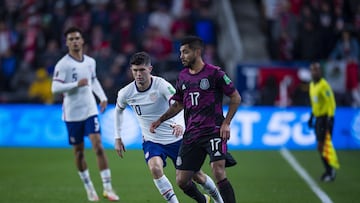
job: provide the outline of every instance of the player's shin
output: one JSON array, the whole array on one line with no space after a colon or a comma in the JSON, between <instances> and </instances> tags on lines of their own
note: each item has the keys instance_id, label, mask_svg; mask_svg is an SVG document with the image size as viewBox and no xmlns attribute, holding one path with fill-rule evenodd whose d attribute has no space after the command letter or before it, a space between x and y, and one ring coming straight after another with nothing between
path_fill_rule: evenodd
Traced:
<instances>
[{"instance_id":1,"label":"player's shin","mask_svg":"<svg viewBox=\"0 0 360 203\"><path fill-rule=\"evenodd\" d=\"M211 178L207 175L204 176L206 176L206 180L205 183L201 184L200 184L203 189L214 199L215 203L224 203L224 202L215 184Z\"/></svg>"},{"instance_id":2,"label":"player's shin","mask_svg":"<svg viewBox=\"0 0 360 203\"><path fill-rule=\"evenodd\" d=\"M164 175L158 179L153 179L154 183L158 189L160 193L164 198L167 202L172 203L179 203L179 202L175 194L172 186L170 182L166 176Z\"/></svg>"},{"instance_id":3,"label":"player's shin","mask_svg":"<svg viewBox=\"0 0 360 203\"><path fill-rule=\"evenodd\" d=\"M236 202L235 198L235 194L232 186L230 182L229 182L226 177L224 180L218 182L217 184L222 197L224 201L224 202L229 203L234 203Z\"/></svg>"}]
</instances>

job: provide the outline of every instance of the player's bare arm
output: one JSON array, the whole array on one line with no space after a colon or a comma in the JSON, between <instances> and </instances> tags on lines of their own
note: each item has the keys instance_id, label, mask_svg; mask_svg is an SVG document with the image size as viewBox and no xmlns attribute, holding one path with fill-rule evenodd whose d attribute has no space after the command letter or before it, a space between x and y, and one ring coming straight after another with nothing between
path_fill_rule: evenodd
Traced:
<instances>
[{"instance_id":1,"label":"player's bare arm","mask_svg":"<svg viewBox=\"0 0 360 203\"><path fill-rule=\"evenodd\" d=\"M165 113L157 120L151 124L150 128L150 132L155 133L155 129L164 121L169 119L173 117L180 112L183 108L183 104L177 101L175 101Z\"/></svg>"},{"instance_id":2,"label":"player's bare arm","mask_svg":"<svg viewBox=\"0 0 360 203\"><path fill-rule=\"evenodd\" d=\"M230 98L229 109L223 122L220 129L220 135L224 141L230 139L230 125L231 121L237 110L238 106L239 106L241 101L241 97L237 90L235 90L230 96Z\"/></svg>"}]
</instances>

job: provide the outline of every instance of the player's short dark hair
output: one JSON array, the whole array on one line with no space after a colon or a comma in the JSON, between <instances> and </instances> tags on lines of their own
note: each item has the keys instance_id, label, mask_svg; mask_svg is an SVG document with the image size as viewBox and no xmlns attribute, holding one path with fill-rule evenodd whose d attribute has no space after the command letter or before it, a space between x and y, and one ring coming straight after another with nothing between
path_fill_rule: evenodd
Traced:
<instances>
[{"instance_id":1,"label":"player's short dark hair","mask_svg":"<svg viewBox=\"0 0 360 203\"><path fill-rule=\"evenodd\" d=\"M181 39L181 46L186 45L188 45L190 49L202 49L204 45L204 43L202 39L200 37L191 35L189 36L187 36Z\"/></svg>"},{"instance_id":2,"label":"player's short dark hair","mask_svg":"<svg viewBox=\"0 0 360 203\"><path fill-rule=\"evenodd\" d=\"M73 33L76 32L80 33L81 37L83 37L83 33L81 29L77 27L69 27L69 28L65 30L64 34L65 38L66 38L69 33Z\"/></svg>"},{"instance_id":3,"label":"player's short dark hair","mask_svg":"<svg viewBox=\"0 0 360 203\"><path fill-rule=\"evenodd\" d=\"M130 65L142 65L151 66L151 57L145 52L138 52L134 54L133 54L130 59Z\"/></svg>"}]
</instances>

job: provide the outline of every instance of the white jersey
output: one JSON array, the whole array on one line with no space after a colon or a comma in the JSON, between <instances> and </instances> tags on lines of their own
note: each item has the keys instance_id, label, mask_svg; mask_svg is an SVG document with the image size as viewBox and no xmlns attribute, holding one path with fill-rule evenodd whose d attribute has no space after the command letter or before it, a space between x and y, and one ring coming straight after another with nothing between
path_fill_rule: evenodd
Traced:
<instances>
[{"instance_id":1,"label":"white jersey","mask_svg":"<svg viewBox=\"0 0 360 203\"><path fill-rule=\"evenodd\" d=\"M95 98L93 92L96 94L100 101L106 101L107 98L99 82L96 77L96 64L94 59L86 55L83 55L83 60L79 61L67 54L59 60L55 67L52 85L52 93L63 93L64 98L63 103L63 113L62 117L64 121L81 121L85 120L89 117L98 114L98 110ZM78 80L88 78L89 85L80 87L77 86Z\"/></svg>"},{"instance_id":2,"label":"white jersey","mask_svg":"<svg viewBox=\"0 0 360 203\"><path fill-rule=\"evenodd\" d=\"M163 78L152 76L152 81L150 86L147 90L143 91L139 91L136 86L135 81L132 82L120 90L118 93L116 108L124 109L128 105L132 108L136 116L140 126L142 133L144 141L151 141L156 143L165 144L173 143L183 138L181 136L177 137L171 133L173 133L173 128L170 126L175 123L182 125L184 128L183 114L180 113L176 116L161 123L161 125L156 129L154 134L150 132L150 128L151 124L155 121L164 113L168 110L169 106L169 100L171 96L176 92L173 86ZM120 132L116 131L116 137L120 137ZM121 129L117 126L116 129ZM121 125L116 123L116 125Z\"/></svg>"}]
</instances>

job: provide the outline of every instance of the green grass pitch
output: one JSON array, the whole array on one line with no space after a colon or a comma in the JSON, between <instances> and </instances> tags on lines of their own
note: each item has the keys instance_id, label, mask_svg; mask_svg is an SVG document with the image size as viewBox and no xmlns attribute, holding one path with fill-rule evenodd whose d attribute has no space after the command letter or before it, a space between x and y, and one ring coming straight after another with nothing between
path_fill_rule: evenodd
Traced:
<instances>
[{"instance_id":1,"label":"green grass pitch","mask_svg":"<svg viewBox=\"0 0 360 203\"><path fill-rule=\"evenodd\" d=\"M71 149L0 148L0 202L9 203L67 203L74 202L78 203L87 202L85 191L76 170ZM237 202L258 203L266 203L270 202L279 203L285 202L300 203L312 203L321 202L320 200L305 182L292 168L282 156L279 151L241 151L230 151L239 163L235 167L227 168L227 174L235 190ZM113 179L113 186L120 196L120 203L158 203L165 202L155 187L150 174L145 164L141 150L130 150L126 152L124 160L117 157L114 150L106 150L108 157ZM329 183L323 183L318 180L323 169L319 159L319 155L314 151L290 151L293 155L320 187L331 199L335 203L351 203L360 201L360 151L337 150L341 166L336 181ZM96 164L95 154L87 148L86 155L91 177L100 196L102 190L102 184ZM167 176L173 184L179 200L183 203L194 202L182 193L175 183L175 170L172 164L168 159L168 165L165 170ZM207 173L211 174L207 162L202 169ZM102 198L99 202L110 202Z\"/></svg>"}]
</instances>

